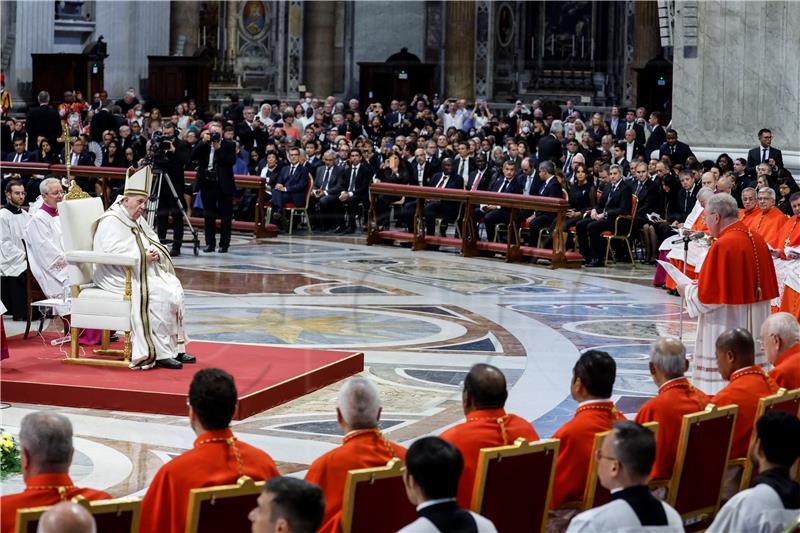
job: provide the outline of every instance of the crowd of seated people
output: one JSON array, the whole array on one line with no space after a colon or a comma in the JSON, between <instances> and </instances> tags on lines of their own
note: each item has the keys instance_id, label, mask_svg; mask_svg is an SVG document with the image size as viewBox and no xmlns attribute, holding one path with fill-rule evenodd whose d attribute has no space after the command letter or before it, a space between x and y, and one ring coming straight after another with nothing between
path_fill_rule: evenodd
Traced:
<instances>
[{"instance_id":1,"label":"crowd of seated people","mask_svg":"<svg viewBox=\"0 0 800 533\"><path fill-rule=\"evenodd\" d=\"M792 469L800 455L800 421L795 413L772 409L756 420L760 400L783 389L800 390L800 324L790 315L784 313L771 316L761 327L760 341L771 365L769 372L754 364L755 340L745 329L726 330L715 342L720 374L729 384L712 398L694 387L685 374L689 365L684 344L673 338L661 338L651 346L649 367L659 393L643 404L630 422L611 398L618 373L614 359L606 352L591 349L581 354L573 367L570 391L578 405L573 416L551 435L560 442L551 489L548 531L633 531L652 527L665 531L684 531L684 522L676 510L658 498L664 494L650 482L672 478L676 467L683 416L704 411L710 403L719 408L733 404L739 409L730 434L730 459L748 458L757 469L750 486L740 492L741 464L729 463L724 486L693 487L697 490L721 493L723 504L711 531L780 531L800 514L800 486ZM470 510L481 449L514 444L517 439L535 443L541 438L530 422L504 409L509 392L503 371L489 364L476 364L465 377L462 394L464 421L446 430L438 437L421 437L407 448L390 440L380 429L381 401L376 385L366 377L352 377L340 388L335 413L343 434L342 444L311 462L304 480L283 478L268 451L240 441L229 427L238 402L234 379L221 369L205 368L196 373L189 388L188 421L196 436L194 447L161 466L143 497L140 532L185 531L190 489L232 484L242 476L269 481L249 516L255 531L340 532L348 471L376 467L398 460L406 465L403 481L410 502L416 507L418 519L401 531L495 531L492 522ZM2 497L2 532L13 531L17 509L57 504L79 495L89 500L109 499L108 493L74 486L68 472L73 455L72 428L68 418L55 412L35 412L22 419L20 434L25 491ZM611 492L611 501L579 514L571 503L581 499L591 475ZM595 448L595 435L609 431L600 448ZM596 473L589 470L592 453L596 454ZM658 422L656 434L643 424ZM69 512L56 506L53 513ZM286 530L274 527L281 520Z\"/></svg>"}]
</instances>

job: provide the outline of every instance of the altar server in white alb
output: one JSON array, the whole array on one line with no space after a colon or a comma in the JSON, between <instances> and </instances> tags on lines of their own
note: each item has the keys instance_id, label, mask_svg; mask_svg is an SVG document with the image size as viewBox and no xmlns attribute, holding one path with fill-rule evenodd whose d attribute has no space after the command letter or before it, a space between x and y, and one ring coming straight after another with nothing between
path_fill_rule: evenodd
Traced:
<instances>
[{"instance_id":1,"label":"altar server in white alb","mask_svg":"<svg viewBox=\"0 0 800 533\"><path fill-rule=\"evenodd\" d=\"M41 207L32 215L24 236L27 247L29 264L34 277L48 299L57 300L61 302L53 306L54 312L63 318L65 333L69 331L69 317L71 306L69 294L69 278L63 242L61 221L58 210L58 205L64 198L64 191L59 180L55 178L47 178L40 183ZM102 331L88 328L81 331L79 341L81 345L94 345L100 343Z\"/></svg>"},{"instance_id":2,"label":"altar server in white alb","mask_svg":"<svg viewBox=\"0 0 800 533\"><path fill-rule=\"evenodd\" d=\"M722 508L707 531L711 533L746 532L763 533L779 533L787 530L788 525L797 521L800 516L800 485L791 479L790 468L800 456L800 421L789 413L774 409L764 414L756 423L756 433L757 437L750 450L750 459L757 468L758 474L752 480L751 487L734 495Z\"/></svg>"},{"instance_id":3,"label":"altar server in white alb","mask_svg":"<svg viewBox=\"0 0 800 533\"><path fill-rule=\"evenodd\" d=\"M673 508L652 495L647 483L655 458L656 442L654 433L640 424L628 421L619 421L614 423L611 433L605 438L597 456L598 468L598 477L602 486L610 490L612 501L606 504L584 512L574 517L570 523L567 533L646 532L684 532L683 522L679 513Z\"/></svg>"},{"instance_id":4,"label":"altar server in white alb","mask_svg":"<svg viewBox=\"0 0 800 533\"><path fill-rule=\"evenodd\" d=\"M94 224L93 247L95 251L134 257L137 261L132 277L132 358L130 367L136 369L149 369L155 367L181 369L183 363L194 363L196 358L185 353L186 338L183 327L184 305L184 293L180 282L175 275L171 258L166 248L160 244L156 234L143 217L152 180L151 168L147 166L134 173L129 170L123 194ZM104 290L124 294L125 286L125 267L104 265L97 265L93 277L95 284Z\"/></svg>"},{"instance_id":5,"label":"altar server in white alb","mask_svg":"<svg viewBox=\"0 0 800 533\"><path fill-rule=\"evenodd\" d=\"M26 259L23 241L24 234L31 217L22 207L25 199L25 188L18 180L8 180L5 187L5 191L7 202L0 211L0 296L11 317L15 320L23 320L27 315Z\"/></svg>"}]
</instances>

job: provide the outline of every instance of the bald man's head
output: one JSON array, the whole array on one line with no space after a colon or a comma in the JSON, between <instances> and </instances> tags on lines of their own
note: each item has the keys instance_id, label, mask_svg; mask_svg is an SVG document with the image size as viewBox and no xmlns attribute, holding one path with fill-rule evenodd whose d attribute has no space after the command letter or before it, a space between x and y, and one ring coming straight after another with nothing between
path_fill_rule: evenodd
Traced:
<instances>
[{"instance_id":1,"label":"bald man's head","mask_svg":"<svg viewBox=\"0 0 800 533\"><path fill-rule=\"evenodd\" d=\"M65 501L55 505L43 514L38 522L37 533L96 533L96 525L94 519L87 509L80 505L72 502Z\"/></svg>"},{"instance_id":2,"label":"bald man's head","mask_svg":"<svg viewBox=\"0 0 800 533\"><path fill-rule=\"evenodd\" d=\"M716 341L716 356L720 373L724 380L728 380L731 374L740 369L754 365L755 361L755 345L753 337L746 329L740 328L730 330L726 331L719 336Z\"/></svg>"},{"instance_id":3,"label":"bald man's head","mask_svg":"<svg viewBox=\"0 0 800 533\"><path fill-rule=\"evenodd\" d=\"M464 381L463 401L465 412L486 409L498 409L503 408L508 395L505 376L498 368L487 364L476 364L471 368Z\"/></svg>"}]
</instances>

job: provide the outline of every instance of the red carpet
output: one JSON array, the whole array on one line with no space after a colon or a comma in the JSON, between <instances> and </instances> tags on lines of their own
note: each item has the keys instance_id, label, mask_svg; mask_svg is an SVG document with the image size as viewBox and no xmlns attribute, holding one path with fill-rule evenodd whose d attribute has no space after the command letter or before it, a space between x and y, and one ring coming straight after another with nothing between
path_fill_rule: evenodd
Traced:
<instances>
[{"instance_id":1,"label":"red carpet","mask_svg":"<svg viewBox=\"0 0 800 533\"><path fill-rule=\"evenodd\" d=\"M0 364L0 399L4 402L42 404L176 415L185 415L187 411L186 401L192 376L199 369L213 367L224 369L235 377L240 406L234 419L240 420L296 398L357 373L363 370L363 353L196 342L188 344L188 352L197 356L198 364L184 365L182 370L153 369L146 371L135 371L124 368L64 364L60 361L64 356L60 348L51 346L34 337L24 340L20 336L7 339L11 357Z\"/></svg>"}]
</instances>

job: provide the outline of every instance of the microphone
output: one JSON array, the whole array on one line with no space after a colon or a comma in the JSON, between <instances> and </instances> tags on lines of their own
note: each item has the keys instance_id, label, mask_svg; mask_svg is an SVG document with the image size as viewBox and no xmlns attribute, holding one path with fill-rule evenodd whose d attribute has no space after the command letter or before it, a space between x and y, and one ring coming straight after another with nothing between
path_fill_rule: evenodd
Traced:
<instances>
[{"instance_id":1,"label":"microphone","mask_svg":"<svg viewBox=\"0 0 800 533\"><path fill-rule=\"evenodd\" d=\"M704 232L700 231L692 233L671 241L671 244L674 244L684 242L688 242L702 239L706 236Z\"/></svg>"}]
</instances>

